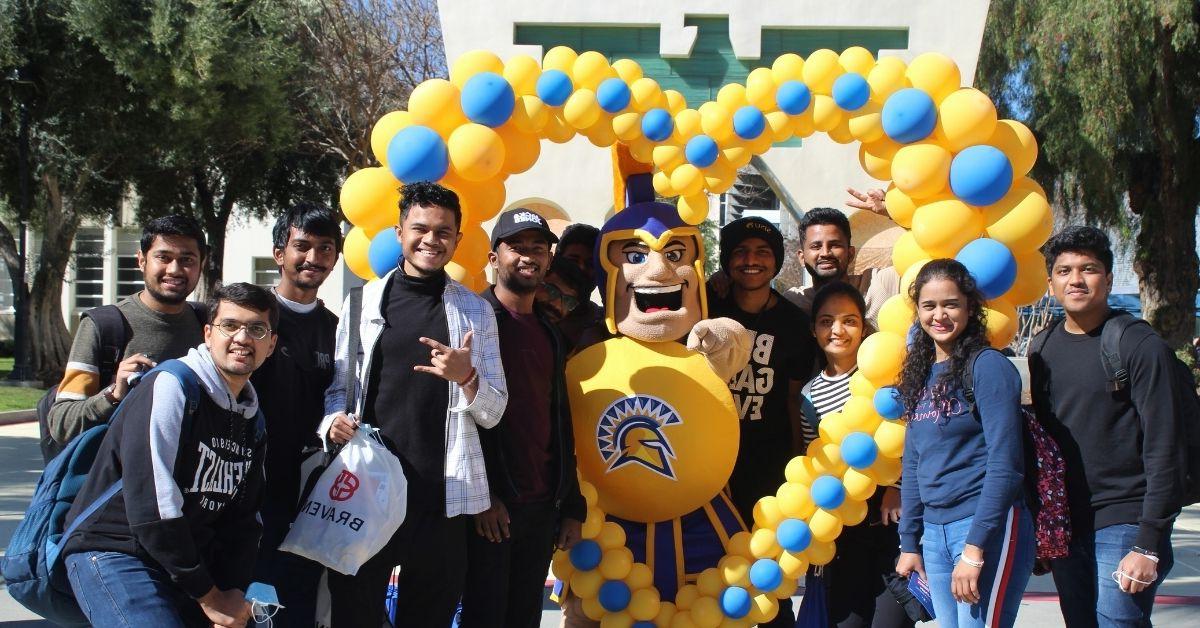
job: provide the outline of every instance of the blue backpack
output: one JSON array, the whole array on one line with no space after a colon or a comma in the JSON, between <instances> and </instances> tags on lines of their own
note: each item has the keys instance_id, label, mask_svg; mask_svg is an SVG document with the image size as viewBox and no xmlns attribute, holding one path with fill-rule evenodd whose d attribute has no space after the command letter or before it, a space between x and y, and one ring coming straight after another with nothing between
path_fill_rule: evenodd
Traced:
<instances>
[{"instance_id":1,"label":"blue backpack","mask_svg":"<svg viewBox=\"0 0 1200 628\"><path fill-rule=\"evenodd\" d=\"M121 489L121 479L108 488L94 501L64 530L65 519L75 499L82 488L109 427L121 411L119 406L108 423L90 428L74 439L47 465L37 485L30 505L10 541L4 557L0 559L0 572L12 597L31 611L61 626L88 626L88 621L78 605L68 580L61 555L62 546L78 525L86 521ZM201 391L196 373L180 360L167 360L152 370L169 372L181 382L187 401L187 415L194 414L199 403Z\"/></svg>"}]
</instances>

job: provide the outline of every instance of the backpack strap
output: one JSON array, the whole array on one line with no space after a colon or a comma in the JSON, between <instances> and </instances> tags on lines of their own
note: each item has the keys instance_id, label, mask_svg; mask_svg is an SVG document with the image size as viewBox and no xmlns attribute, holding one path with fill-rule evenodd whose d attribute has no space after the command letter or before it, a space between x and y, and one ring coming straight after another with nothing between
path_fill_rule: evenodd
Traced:
<instances>
[{"instance_id":1,"label":"backpack strap","mask_svg":"<svg viewBox=\"0 0 1200 628\"><path fill-rule=\"evenodd\" d=\"M360 341L360 325L363 291L362 287L354 287L349 292L349 313L347 355L348 363L345 373L344 386L346 402L346 413L350 414L355 411L357 398L356 390L357 374L357 363Z\"/></svg>"},{"instance_id":2,"label":"backpack strap","mask_svg":"<svg viewBox=\"0 0 1200 628\"><path fill-rule=\"evenodd\" d=\"M975 349L968 357L961 377L960 384L964 398L968 404L968 408L971 413L975 413L976 409L976 401L973 388L973 378L974 364L980 355L991 348L987 346Z\"/></svg>"},{"instance_id":3,"label":"backpack strap","mask_svg":"<svg viewBox=\"0 0 1200 628\"><path fill-rule=\"evenodd\" d=\"M1036 334L1030 342L1027 352L1027 356L1031 358L1040 355L1050 335L1053 331L1062 321L1062 317L1054 317L1049 324Z\"/></svg>"},{"instance_id":4,"label":"backpack strap","mask_svg":"<svg viewBox=\"0 0 1200 628\"><path fill-rule=\"evenodd\" d=\"M1134 325L1148 323L1123 310L1114 310L1105 324L1101 332L1101 360L1107 379L1106 387L1109 392L1115 392L1125 390L1129 384L1129 374L1120 353L1120 342L1125 331Z\"/></svg>"},{"instance_id":5,"label":"backpack strap","mask_svg":"<svg viewBox=\"0 0 1200 628\"><path fill-rule=\"evenodd\" d=\"M112 383L118 366L122 359L130 334L128 322L118 307L110 304L96 307L84 312L81 317L91 319L96 329L97 340L100 351L100 362L97 366L99 371L99 385L101 389Z\"/></svg>"},{"instance_id":6,"label":"backpack strap","mask_svg":"<svg viewBox=\"0 0 1200 628\"><path fill-rule=\"evenodd\" d=\"M187 304L197 319L201 327L202 328L209 323L209 313L207 304L200 302L188 301Z\"/></svg>"},{"instance_id":7,"label":"backpack strap","mask_svg":"<svg viewBox=\"0 0 1200 628\"><path fill-rule=\"evenodd\" d=\"M153 369L167 372L174 376L180 383L184 391L187 402L186 414L188 418L197 411L202 392L198 376L190 367L180 360L174 359L161 362Z\"/></svg>"}]
</instances>

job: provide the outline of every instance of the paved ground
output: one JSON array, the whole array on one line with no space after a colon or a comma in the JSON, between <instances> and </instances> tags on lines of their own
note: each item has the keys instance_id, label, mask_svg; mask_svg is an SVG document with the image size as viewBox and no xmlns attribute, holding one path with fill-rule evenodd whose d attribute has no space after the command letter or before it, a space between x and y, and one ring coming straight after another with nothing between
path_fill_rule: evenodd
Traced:
<instances>
[{"instance_id":1,"label":"paved ground","mask_svg":"<svg viewBox=\"0 0 1200 628\"><path fill-rule=\"evenodd\" d=\"M1176 525L1173 538L1177 564L1159 592L1159 601L1154 617L1157 625L1176 627L1200 627L1200 507L1192 507L1183 513ZM38 445L36 423L0 426L0 541L6 544L28 503L42 467ZM1047 576L1033 579L1027 589L1018 619L1018 626L1055 627L1064 625L1058 610L1053 582ZM38 628L52 626L16 604L0 587L0 628ZM547 628L559 625L559 614L555 606L547 600L541 626Z\"/></svg>"}]
</instances>

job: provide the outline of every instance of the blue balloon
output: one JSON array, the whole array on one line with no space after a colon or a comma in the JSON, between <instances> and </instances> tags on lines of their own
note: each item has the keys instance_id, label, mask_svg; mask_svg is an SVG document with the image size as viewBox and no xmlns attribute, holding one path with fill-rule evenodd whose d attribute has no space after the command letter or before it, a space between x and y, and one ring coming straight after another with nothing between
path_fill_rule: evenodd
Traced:
<instances>
[{"instance_id":1,"label":"blue balloon","mask_svg":"<svg viewBox=\"0 0 1200 628\"><path fill-rule=\"evenodd\" d=\"M741 587L734 586L730 586L723 591L720 598L721 610L728 617L735 619L740 619L746 616L750 612L751 606L751 597L748 591Z\"/></svg>"},{"instance_id":2,"label":"blue balloon","mask_svg":"<svg viewBox=\"0 0 1200 628\"><path fill-rule=\"evenodd\" d=\"M685 156L689 163L699 168L704 168L713 164L717 159L719 153L719 149L717 143L713 139L706 135L697 135L689 140L685 147Z\"/></svg>"},{"instance_id":3,"label":"blue balloon","mask_svg":"<svg viewBox=\"0 0 1200 628\"><path fill-rule=\"evenodd\" d=\"M388 272L396 268L402 252L402 247L398 240L395 230L390 228L381 230L372 239L368 249L368 259L370 267L377 276L382 277Z\"/></svg>"},{"instance_id":4,"label":"blue balloon","mask_svg":"<svg viewBox=\"0 0 1200 628\"><path fill-rule=\"evenodd\" d=\"M781 522L777 529L776 538L781 547L792 552L800 552L805 550L811 542L811 532L807 523L800 519L789 518Z\"/></svg>"},{"instance_id":5,"label":"blue balloon","mask_svg":"<svg viewBox=\"0 0 1200 628\"><path fill-rule=\"evenodd\" d=\"M958 252L955 259L964 265L975 279L978 288L986 299L994 299L1006 293L1015 282L1017 270L1015 257L1005 245L995 240L984 238L979 238L967 244Z\"/></svg>"},{"instance_id":6,"label":"blue balloon","mask_svg":"<svg viewBox=\"0 0 1200 628\"><path fill-rule=\"evenodd\" d=\"M774 559L764 558L756 561L751 567L749 573L749 578L752 585L762 591L772 591L780 586L783 580L783 572L780 566Z\"/></svg>"},{"instance_id":7,"label":"blue balloon","mask_svg":"<svg viewBox=\"0 0 1200 628\"><path fill-rule=\"evenodd\" d=\"M799 81L791 80L783 83L776 91L776 102L780 110L790 115L797 115L802 113L808 108L811 101L811 92L807 85Z\"/></svg>"},{"instance_id":8,"label":"blue balloon","mask_svg":"<svg viewBox=\"0 0 1200 628\"><path fill-rule=\"evenodd\" d=\"M760 136L765 128L766 121L764 115L758 108L751 105L747 105L738 109L733 116L733 125L735 133L741 138L747 140L753 140Z\"/></svg>"},{"instance_id":9,"label":"blue balloon","mask_svg":"<svg viewBox=\"0 0 1200 628\"><path fill-rule=\"evenodd\" d=\"M1010 189L1013 177L1013 168L1006 155L999 149L989 145L976 145L964 149L952 159L950 171L950 186L957 197L969 204L979 206L990 205L1000 200Z\"/></svg>"},{"instance_id":10,"label":"blue balloon","mask_svg":"<svg viewBox=\"0 0 1200 628\"><path fill-rule=\"evenodd\" d=\"M811 496L815 504L819 507L828 510L832 510L837 508L843 503L845 496L845 490L843 484L838 478L832 476L824 475L817 478L813 483L811 487Z\"/></svg>"},{"instance_id":11,"label":"blue balloon","mask_svg":"<svg viewBox=\"0 0 1200 628\"><path fill-rule=\"evenodd\" d=\"M569 551L569 557L573 567L582 571L589 571L595 569L600 563L602 556L602 549L596 541L588 539L578 541L574 547Z\"/></svg>"},{"instance_id":12,"label":"blue balloon","mask_svg":"<svg viewBox=\"0 0 1200 628\"><path fill-rule=\"evenodd\" d=\"M639 621L632 624L634 628L656 628L656 624L652 621Z\"/></svg>"},{"instance_id":13,"label":"blue balloon","mask_svg":"<svg viewBox=\"0 0 1200 628\"><path fill-rule=\"evenodd\" d=\"M837 78L832 88L832 96L836 104L845 111L855 111L867 104L870 96L870 85L862 75L855 73L846 73Z\"/></svg>"},{"instance_id":14,"label":"blue balloon","mask_svg":"<svg viewBox=\"0 0 1200 628\"><path fill-rule=\"evenodd\" d=\"M600 84L596 93L598 103L603 110L609 113L618 113L627 107L631 98L631 90L621 78L608 78Z\"/></svg>"},{"instance_id":15,"label":"blue balloon","mask_svg":"<svg viewBox=\"0 0 1200 628\"><path fill-rule=\"evenodd\" d=\"M840 448L840 452L843 459L849 466L857 470L861 470L871 466L878 456L878 446L871 436L862 432L852 432L843 439Z\"/></svg>"},{"instance_id":16,"label":"blue balloon","mask_svg":"<svg viewBox=\"0 0 1200 628\"><path fill-rule=\"evenodd\" d=\"M413 125L401 129L389 142L387 150L388 167L395 178L405 184L423 181L438 181L444 176L449 166L448 150L446 144L436 132L425 126Z\"/></svg>"},{"instance_id":17,"label":"blue balloon","mask_svg":"<svg viewBox=\"0 0 1200 628\"><path fill-rule=\"evenodd\" d=\"M916 88L906 88L898 91L891 95L883 105L881 120L885 134L895 141L906 144L924 139L934 130L937 119L937 110L932 98L923 90Z\"/></svg>"},{"instance_id":18,"label":"blue balloon","mask_svg":"<svg viewBox=\"0 0 1200 628\"><path fill-rule=\"evenodd\" d=\"M887 419L899 419L904 413L904 408L897 389L889 386L876 390L873 400L876 411L879 415Z\"/></svg>"},{"instance_id":19,"label":"blue balloon","mask_svg":"<svg viewBox=\"0 0 1200 628\"><path fill-rule=\"evenodd\" d=\"M557 107L564 104L574 89L571 79L567 74L559 70L552 70L543 71L537 82L536 89L538 97L548 105Z\"/></svg>"},{"instance_id":20,"label":"blue balloon","mask_svg":"<svg viewBox=\"0 0 1200 628\"><path fill-rule=\"evenodd\" d=\"M598 599L601 605L609 612L619 612L624 610L629 604L631 597L631 592L627 584L622 581L616 580L611 580L603 583L599 589Z\"/></svg>"},{"instance_id":21,"label":"blue balloon","mask_svg":"<svg viewBox=\"0 0 1200 628\"><path fill-rule=\"evenodd\" d=\"M656 142L660 142L669 138L674 128L672 116L670 112L661 108L656 108L650 110L645 113L641 121L641 127L643 135L648 139Z\"/></svg>"},{"instance_id":22,"label":"blue balloon","mask_svg":"<svg viewBox=\"0 0 1200 628\"><path fill-rule=\"evenodd\" d=\"M501 76L492 72L480 72L467 81L462 90L460 101L463 111L471 121L489 127L497 127L505 123L511 116L515 106L515 96L511 85Z\"/></svg>"}]
</instances>

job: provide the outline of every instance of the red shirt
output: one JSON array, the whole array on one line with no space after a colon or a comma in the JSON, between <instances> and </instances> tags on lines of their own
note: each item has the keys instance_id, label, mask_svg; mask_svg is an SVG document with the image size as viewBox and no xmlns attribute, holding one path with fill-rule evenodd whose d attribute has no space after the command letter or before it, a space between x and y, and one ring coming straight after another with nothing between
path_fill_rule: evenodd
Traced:
<instances>
[{"instance_id":1,"label":"red shirt","mask_svg":"<svg viewBox=\"0 0 1200 628\"><path fill-rule=\"evenodd\" d=\"M504 427L504 449L505 461L518 492L515 502L524 503L548 500L552 497L553 471L551 464L551 383L553 378L554 356L550 336L533 313L521 314L507 309L509 317L498 320L499 345L509 397L501 423Z\"/></svg>"}]
</instances>

